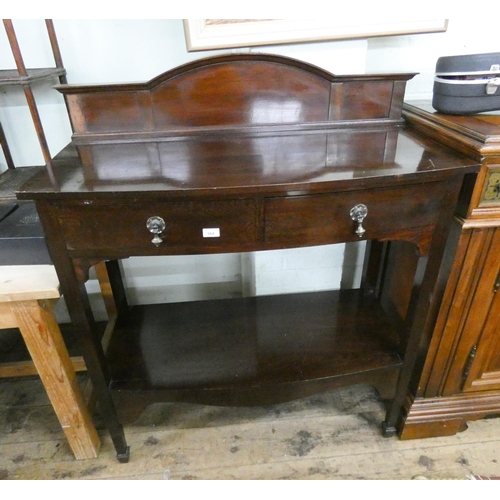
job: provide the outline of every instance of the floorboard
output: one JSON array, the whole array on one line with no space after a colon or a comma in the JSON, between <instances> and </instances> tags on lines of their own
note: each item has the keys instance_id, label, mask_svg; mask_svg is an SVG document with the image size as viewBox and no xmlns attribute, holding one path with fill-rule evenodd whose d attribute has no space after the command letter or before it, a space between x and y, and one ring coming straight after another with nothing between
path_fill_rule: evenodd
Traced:
<instances>
[{"instance_id":1,"label":"floorboard","mask_svg":"<svg viewBox=\"0 0 500 500\"><path fill-rule=\"evenodd\" d=\"M367 386L349 387L274 406L245 408L228 408L179 403L150 405L125 431L131 448L130 463L118 464L109 436L95 415L102 442L99 458L79 461L74 459L39 380L35 377L0 380L0 479L15 480L50 479L154 480L171 479L223 480L246 479L346 480L469 479L474 476L500 476L500 419L487 419L470 423L468 430L455 436L407 441L381 437L380 424L384 416L384 405L374 390ZM85 384L85 374L80 374L81 383Z\"/></svg>"}]
</instances>

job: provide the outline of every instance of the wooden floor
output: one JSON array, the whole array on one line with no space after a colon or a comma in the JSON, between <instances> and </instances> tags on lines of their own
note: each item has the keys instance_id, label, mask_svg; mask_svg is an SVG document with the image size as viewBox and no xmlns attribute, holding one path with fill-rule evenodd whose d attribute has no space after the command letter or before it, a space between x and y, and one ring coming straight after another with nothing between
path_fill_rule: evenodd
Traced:
<instances>
[{"instance_id":1,"label":"wooden floor","mask_svg":"<svg viewBox=\"0 0 500 500\"><path fill-rule=\"evenodd\" d=\"M500 476L500 419L488 419L471 423L468 430L456 436L410 441L382 437L379 431L385 408L371 387L361 386L341 389L289 403L261 408L226 408L181 404L158 404L148 407L136 422L124 428L131 448L131 458L128 464L118 464L108 435L96 419L103 444L98 459L77 461L73 457L40 382L36 377L0 380L0 479L14 480L33 479L252 479L469 479L473 476ZM85 375L81 375L81 382L85 383Z\"/></svg>"}]
</instances>

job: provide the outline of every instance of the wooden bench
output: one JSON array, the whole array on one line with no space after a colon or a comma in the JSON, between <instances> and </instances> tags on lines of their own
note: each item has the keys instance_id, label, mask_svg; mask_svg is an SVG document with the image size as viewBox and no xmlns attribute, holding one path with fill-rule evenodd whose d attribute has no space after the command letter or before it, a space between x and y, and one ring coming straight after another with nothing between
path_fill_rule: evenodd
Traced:
<instances>
[{"instance_id":1,"label":"wooden bench","mask_svg":"<svg viewBox=\"0 0 500 500\"><path fill-rule=\"evenodd\" d=\"M0 328L19 328L32 359L35 368L43 383L53 407L76 459L96 458L98 454L100 440L91 418L85 399L76 379L75 365L69 355L63 340L59 326L53 314L53 308L60 296L58 279L53 265L28 265L24 266L0 266ZM4 367L0 366L0 376L8 376L25 375L29 373L24 365L19 365L17 373L15 366Z\"/></svg>"}]
</instances>

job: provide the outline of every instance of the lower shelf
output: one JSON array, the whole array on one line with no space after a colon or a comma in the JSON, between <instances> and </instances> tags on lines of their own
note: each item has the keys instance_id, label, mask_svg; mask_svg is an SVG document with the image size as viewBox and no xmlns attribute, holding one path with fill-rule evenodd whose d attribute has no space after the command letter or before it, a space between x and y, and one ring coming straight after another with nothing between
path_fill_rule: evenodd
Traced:
<instances>
[{"instance_id":1,"label":"lower shelf","mask_svg":"<svg viewBox=\"0 0 500 500\"><path fill-rule=\"evenodd\" d=\"M366 297L358 290L347 290L181 303L134 306L119 318L107 353L112 380L111 389L138 391L157 389L178 391L254 391L259 388L310 383L326 387L325 381L346 378L346 383L379 383L386 377L389 384L394 385L401 363L398 353L398 333L376 300Z\"/></svg>"}]
</instances>

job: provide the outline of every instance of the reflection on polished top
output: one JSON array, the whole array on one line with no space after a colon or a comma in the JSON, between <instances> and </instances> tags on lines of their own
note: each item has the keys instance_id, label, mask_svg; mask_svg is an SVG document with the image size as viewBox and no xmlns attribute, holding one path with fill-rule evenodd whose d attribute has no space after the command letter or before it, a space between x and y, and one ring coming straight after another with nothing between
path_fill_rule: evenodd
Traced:
<instances>
[{"instance_id":1,"label":"reflection on polished top","mask_svg":"<svg viewBox=\"0 0 500 500\"><path fill-rule=\"evenodd\" d=\"M284 134L270 136L206 137L191 137L175 141L69 146L59 154L45 170L23 187L23 191L76 194L86 192L200 190L228 188L234 191L256 189L321 190L321 184L343 181L359 181L352 186L361 187L365 179L376 177L395 182L415 181L415 176L425 172L437 172L456 166L457 154L415 133L398 128L390 130L348 131L344 130L330 133ZM475 162L462 159L464 166Z\"/></svg>"}]
</instances>

